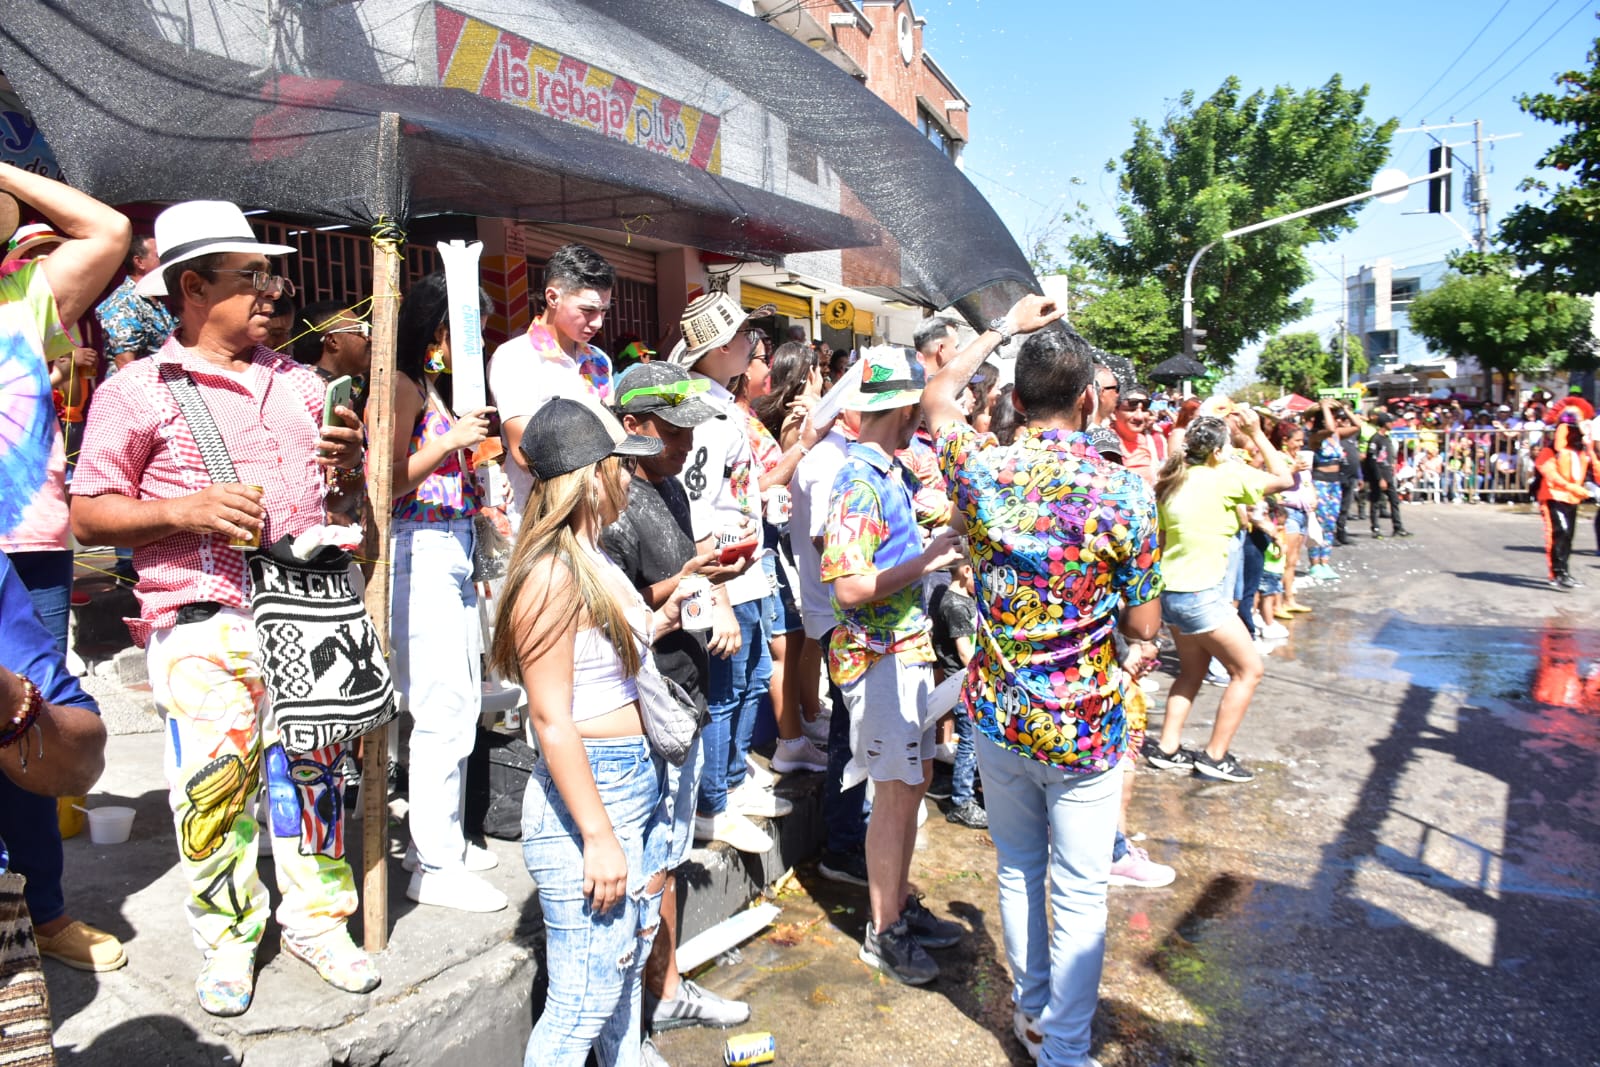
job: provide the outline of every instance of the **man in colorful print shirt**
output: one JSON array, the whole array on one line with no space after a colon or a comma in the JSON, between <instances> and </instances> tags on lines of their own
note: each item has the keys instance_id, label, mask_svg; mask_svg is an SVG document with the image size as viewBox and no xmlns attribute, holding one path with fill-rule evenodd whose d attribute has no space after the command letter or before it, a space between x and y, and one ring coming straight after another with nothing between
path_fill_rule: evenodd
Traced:
<instances>
[{"instance_id":1,"label":"man in colorful print shirt","mask_svg":"<svg viewBox=\"0 0 1600 1067\"><path fill-rule=\"evenodd\" d=\"M918 811L928 783L934 749L934 728L922 722L922 710L932 686L931 625L922 605L923 577L960 559L959 536L946 529L924 547L918 525L941 526L951 513L946 500L936 512L917 512L912 499L921 487L912 473L893 454L906 447L921 419L919 401L925 374L909 349L881 345L862 354L858 383L844 408L861 412L860 432L834 482L821 562L821 581L831 586L836 619L828 650L830 674L850 711L851 756L843 777L846 790L867 776L874 782L874 801L866 836L866 864L871 916L860 958L908 985L932 981L940 971L925 949L954 946L964 932L958 924L933 917L911 892L908 881Z\"/></svg>"},{"instance_id":2,"label":"man in colorful print shirt","mask_svg":"<svg viewBox=\"0 0 1600 1067\"><path fill-rule=\"evenodd\" d=\"M1123 701L1133 680L1116 661L1112 631L1118 623L1132 642L1128 662L1148 661L1159 622L1158 524L1152 492L1136 474L1101 460L1082 429L1093 421L1096 404L1092 348L1070 329L1057 326L1029 336L1018 357L1013 401L1025 421L1012 446L1003 446L965 424L955 400L985 356L1007 333L1037 330L1060 316L1044 298L1027 297L1012 309L1001 329L986 332L929 383L923 402L958 509L965 517L977 579L979 619L975 658L962 702L979 730L978 755L997 858L1002 923L1014 984L1014 1031L1044 1065L1086 1065L1104 947L1106 899L1127 735Z\"/></svg>"}]
</instances>

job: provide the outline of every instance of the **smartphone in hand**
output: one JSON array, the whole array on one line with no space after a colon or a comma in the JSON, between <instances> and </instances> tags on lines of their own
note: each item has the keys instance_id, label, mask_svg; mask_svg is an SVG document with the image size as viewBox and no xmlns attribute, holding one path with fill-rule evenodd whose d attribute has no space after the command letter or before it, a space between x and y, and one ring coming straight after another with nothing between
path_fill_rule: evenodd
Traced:
<instances>
[{"instance_id":1,"label":"smartphone in hand","mask_svg":"<svg viewBox=\"0 0 1600 1067\"><path fill-rule=\"evenodd\" d=\"M352 407L354 395L354 382L351 376L345 375L330 381L326 387L322 424L325 428L343 425L336 413L338 406Z\"/></svg>"}]
</instances>

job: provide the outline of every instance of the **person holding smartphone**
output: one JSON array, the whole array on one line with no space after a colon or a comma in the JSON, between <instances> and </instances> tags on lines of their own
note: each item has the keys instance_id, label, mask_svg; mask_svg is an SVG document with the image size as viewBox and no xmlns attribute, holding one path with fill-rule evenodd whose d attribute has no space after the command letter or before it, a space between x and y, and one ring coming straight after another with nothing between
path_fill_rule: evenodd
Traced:
<instances>
[{"instance_id":1,"label":"person holding smartphone","mask_svg":"<svg viewBox=\"0 0 1600 1067\"><path fill-rule=\"evenodd\" d=\"M476 874L498 865L493 853L466 840L462 826L465 766L474 745L481 706L481 635L476 587L472 579L475 542L474 519L483 501L470 465L471 452L487 437L492 407L454 416L449 372L452 364L448 298L444 272L435 272L414 285L400 308L396 368L401 378L395 398L392 549L394 585L390 618L395 680L413 720L409 764L411 845L404 864L414 872L405 892L418 903L481 913L505 909L507 897Z\"/></svg>"}]
</instances>

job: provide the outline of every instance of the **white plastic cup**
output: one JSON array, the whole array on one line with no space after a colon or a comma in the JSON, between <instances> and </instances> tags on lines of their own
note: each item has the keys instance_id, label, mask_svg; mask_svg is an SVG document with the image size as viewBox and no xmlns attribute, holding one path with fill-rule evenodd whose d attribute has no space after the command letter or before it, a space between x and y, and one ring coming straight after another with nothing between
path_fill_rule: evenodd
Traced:
<instances>
[{"instance_id":1,"label":"white plastic cup","mask_svg":"<svg viewBox=\"0 0 1600 1067\"><path fill-rule=\"evenodd\" d=\"M681 583L688 591L680 604L680 624L683 630L695 632L705 631L711 629L711 583L706 577L696 575L683 579Z\"/></svg>"},{"instance_id":2,"label":"white plastic cup","mask_svg":"<svg viewBox=\"0 0 1600 1067\"><path fill-rule=\"evenodd\" d=\"M132 807L112 805L89 809L87 813L90 838L94 844L119 844L128 841L136 810Z\"/></svg>"}]
</instances>

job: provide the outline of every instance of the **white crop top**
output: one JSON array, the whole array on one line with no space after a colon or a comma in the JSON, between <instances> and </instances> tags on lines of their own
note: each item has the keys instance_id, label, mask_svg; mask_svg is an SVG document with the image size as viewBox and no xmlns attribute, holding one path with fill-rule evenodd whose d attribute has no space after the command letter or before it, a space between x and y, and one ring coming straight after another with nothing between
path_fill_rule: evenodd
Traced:
<instances>
[{"instance_id":1,"label":"white crop top","mask_svg":"<svg viewBox=\"0 0 1600 1067\"><path fill-rule=\"evenodd\" d=\"M574 722L596 718L639 699L635 680L626 676L620 658L604 631L596 626L579 630L575 639L573 670L573 699L571 713ZM649 626L649 609L635 593L635 601L626 608L626 617L637 631L643 631ZM594 551L589 554L597 564L612 571L612 577L624 588L632 588L626 576L603 552ZM641 640L638 647L640 656L648 655L649 651Z\"/></svg>"}]
</instances>

